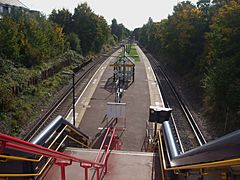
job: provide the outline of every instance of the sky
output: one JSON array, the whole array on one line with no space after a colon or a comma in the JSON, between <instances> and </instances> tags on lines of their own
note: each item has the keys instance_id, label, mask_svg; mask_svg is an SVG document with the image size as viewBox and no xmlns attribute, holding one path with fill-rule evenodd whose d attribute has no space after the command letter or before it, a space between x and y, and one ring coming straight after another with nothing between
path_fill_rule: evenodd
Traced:
<instances>
[{"instance_id":1,"label":"sky","mask_svg":"<svg viewBox=\"0 0 240 180\"><path fill-rule=\"evenodd\" d=\"M141 27L146 24L150 16L154 22L160 21L166 18L170 14L172 14L173 6L177 4L181 0L19 0L31 9L40 11L44 14L49 15L53 9L60 9L64 8L69 9L73 14L74 9L77 5L82 3L87 2L91 9L98 15L102 15L107 20L108 24L111 24L111 21L114 17L118 23L121 23L130 30L134 30L136 28ZM194 4L198 0L191 0Z\"/></svg>"}]
</instances>

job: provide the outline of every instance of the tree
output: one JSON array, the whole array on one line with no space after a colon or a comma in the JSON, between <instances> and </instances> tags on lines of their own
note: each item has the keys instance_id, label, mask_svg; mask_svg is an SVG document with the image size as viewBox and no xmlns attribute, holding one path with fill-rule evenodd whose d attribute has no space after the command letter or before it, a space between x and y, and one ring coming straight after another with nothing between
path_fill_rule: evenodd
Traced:
<instances>
[{"instance_id":1,"label":"tree","mask_svg":"<svg viewBox=\"0 0 240 180\"><path fill-rule=\"evenodd\" d=\"M148 23L143 26L139 32L139 40L146 48L150 49L154 53L160 50L158 49L164 50L165 54L170 54L180 66L181 67L185 67L186 70L198 65L198 59L202 52L204 45L204 34L207 30L208 25L203 12L188 1L179 3L174 7L174 13L165 20L159 23L154 23L150 17ZM199 3L199 6L203 7L203 4Z\"/></svg>"},{"instance_id":2,"label":"tree","mask_svg":"<svg viewBox=\"0 0 240 180\"><path fill-rule=\"evenodd\" d=\"M119 42L123 39L129 36L130 35L130 31L126 28L125 27L123 24L118 24L116 19L113 19L112 22L111 27L111 31L113 35L117 36Z\"/></svg>"},{"instance_id":3,"label":"tree","mask_svg":"<svg viewBox=\"0 0 240 180\"><path fill-rule=\"evenodd\" d=\"M28 68L35 66L47 61L51 57L55 56L62 53L64 49L64 35L62 31L62 28L51 22L46 19L46 17L39 14L23 13L25 12L15 10L14 13L3 17L0 22L0 57L11 59L16 65L20 66L22 65Z\"/></svg>"},{"instance_id":4,"label":"tree","mask_svg":"<svg viewBox=\"0 0 240 180\"><path fill-rule=\"evenodd\" d=\"M72 25L72 14L67 9L63 8L62 10L56 10L54 9L51 14L50 13L49 20L50 20L56 23L62 27L65 33L69 33L73 31L71 31Z\"/></svg>"},{"instance_id":5,"label":"tree","mask_svg":"<svg viewBox=\"0 0 240 180\"><path fill-rule=\"evenodd\" d=\"M71 49L76 51L81 54L80 39L79 39L77 34L73 33L70 33L68 37L68 40L70 44Z\"/></svg>"},{"instance_id":6,"label":"tree","mask_svg":"<svg viewBox=\"0 0 240 180\"><path fill-rule=\"evenodd\" d=\"M88 3L84 3L82 4L77 6L77 8L75 8L73 18L73 27L74 31L78 36L81 42L81 44L83 55L87 55L89 52L93 50L95 36L96 34L96 25L94 19L93 21L94 15L94 14L90 8L87 4Z\"/></svg>"},{"instance_id":7,"label":"tree","mask_svg":"<svg viewBox=\"0 0 240 180\"><path fill-rule=\"evenodd\" d=\"M17 23L12 19L9 17L4 17L0 22L0 56L11 59L16 60L18 59L20 55L20 51L19 42L21 38L21 36L19 32L19 27Z\"/></svg>"},{"instance_id":8,"label":"tree","mask_svg":"<svg viewBox=\"0 0 240 180\"><path fill-rule=\"evenodd\" d=\"M227 116L226 112L228 108L230 112L229 112L232 123L231 129L234 129L235 127L239 127L240 124L238 118L239 118L240 96L239 97L240 89L240 47L239 43L240 39L240 25L239 21L240 17L240 3L233 1L223 6L217 11L217 14L213 18L210 27L211 31L206 34L206 52L204 62L205 63L204 67L207 69L204 80L204 86L206 94L209 98L208 105L213 106L213 110L212 114L217 114L221 113L223 115L217 119L223 122Z\"/></svg>"}]
</instances>

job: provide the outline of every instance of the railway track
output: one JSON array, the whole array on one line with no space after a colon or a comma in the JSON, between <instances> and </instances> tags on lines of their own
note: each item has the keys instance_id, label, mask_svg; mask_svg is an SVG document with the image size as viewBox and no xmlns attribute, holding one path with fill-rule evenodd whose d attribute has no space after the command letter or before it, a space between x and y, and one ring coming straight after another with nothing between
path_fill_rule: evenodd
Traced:
<instances>
[{"instance_id":1,"label":"railway track","mask_svg":"<svg viewBox=\"0 0 240 180\"><path fill-rule=\"evenodd\" d=\"M166 106L173 108L173 111L171 120L170 120L172 128L174 131L176 136L176 140L178 141L180 149L183 152L194 148L198 146L201 146L206 143L206 141L199 127L189 109L183 99L177 91L173 84L166 74L158 61L153 57L149 54L147 54L147 56L151 63L163 95L164 102Z\"/></svg>"},{"instance_id":2,"label":"railway track","mask_svg":"<svg viewBox=\"0 0 240 180\"><path fill-rule=\"evenodd\" d=\"M25 134L26 135L22 138L26 141L32 141L30 140L42 131L57 115L62 115L60 116L66 117L71 110L72 108L72 83L70 83L64 88L63 92L46 111L37 121L33 127L31 127L31 131ZM117 50L115 50L110 52L107 56L103 56L97 60L91 63L84 67L84 71L81 71L81 73L76 73L75 78L75 85L74 83L76 97L80 96L80 95L88 82L94 73L99 67L107 58L109 56L114 52Z\"/></svg>"}]
</instances>

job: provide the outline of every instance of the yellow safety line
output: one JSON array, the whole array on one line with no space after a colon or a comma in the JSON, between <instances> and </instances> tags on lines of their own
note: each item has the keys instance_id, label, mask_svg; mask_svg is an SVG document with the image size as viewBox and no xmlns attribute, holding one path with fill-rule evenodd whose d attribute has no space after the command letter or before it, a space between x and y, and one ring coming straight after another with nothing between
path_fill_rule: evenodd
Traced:
<instances>
[{"instance_id":1,"label":"yellow safety line","mask_svg":"<svg viewBox=\"0 0 240 180\"><path fill-rule=\"evenodd\" d=\"M50 162L50 160L51 162L53 158L49 158L47 162L38 173L37 177L38 176L40 176L47 167Z\"/></svg>"},{"instance_id":2,"label":"yellow safety line","mask_svg":"<svg viewBox=\"0 0 240 180\"><path fill-rule=\"evenodd\" d=\"M53 158L49 158L47 162L44 166L38 173L36 176L38 176L42 174L43 172L47 167L50 162ZM66 138L64 138L56 149L56 151L59 149L68 136L67 134L65 137Z\"/></svg>"},{"instance_id":3,"label":"yellow safety line","mask_svg":"<svg viewBox=\"0 0 240 180\"><path fill-rule=\"evenodd\" d=\"M58 150L67 138L68 136L67 134L63 139L59 145L56 150Z\"/></svg>"},{"instance_id":4,"label":"yellow safety line","mask_svg":"<svg viewBox=\"0 0 240 180\"><path fill-rule=\"evenodd\" d=\"M8 159L4 159L6 160L0 160L1 163L4 163L8 161Z\"/></svg>"}]
</instances>

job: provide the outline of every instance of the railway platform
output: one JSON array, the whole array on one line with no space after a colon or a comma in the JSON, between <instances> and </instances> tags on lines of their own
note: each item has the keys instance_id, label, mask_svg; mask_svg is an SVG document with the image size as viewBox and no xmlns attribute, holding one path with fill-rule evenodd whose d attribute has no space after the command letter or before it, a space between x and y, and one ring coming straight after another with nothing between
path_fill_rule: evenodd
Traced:
<instances>
[{"instance_id":1,"label":"railway platform","mask_svg":"<svg viewBox=\"0 0 240 180\"><path fill-rule=\"evenodd\" d=\"M139 47L135 46L141 61L135 62L135 80L125 91L122 98L122 103L126 103L126 120L121 119L118 121L126 121L125 129L119 130L121 145L121 151L112 151L109 160L109 171L104 178L109 179L140 179L144 180L151 179L160 179L159 163L156 166L156 158L160 158L157 154L148 152L141 152L146 143L146 126L149 116L149 108L151 105L163 107L164 105L154 73L147 58ZM95 73L85 88L81 96L77 99L76 108L76 124L80 130L89 135L92 140L99 139L100 143L96 142L92 150L80 149L70 149L66 150L66 153L88 159L93 159L98 151L99 146L102 140L99 136L105 125L107 120L107 103L115 101L114 85L113 80L113 67L109 65L114 61L115 57L109 57L105 62ZM60 179L60 174L57 169L58 168L55 164L44 179ZM66 168L66 178L75 175L74 171L78 171L79 167L71 166ZM78 174L76 179L80 179L84 174L83 172ZM72 122L72 113L71 111L67 119ZM89 177L95 177L91 170L89 172ZM115 56L119 55L119 50L112 55ZM119 122L118 123L122 128L124 123ZM150 129L153 129L153 124L150 124ZM157 173L155 173L155 169L157 169ZM157 175L159 178L155 178Z\"/></svg>"},{"instance_id":2,"label":"railway platform","mask_svg":"<svg viewBox=\"0 0 240 180\"><path fill-rule=\"evenodd\" d=\"M149 106L155 106L164 107L163 99L159 90L157 81L152 70L150 63L140 48L136 46L140 60L134 63L135 73L134 81L126 88L120 103L116 100L116 84L113 83L113 67L110 65L114 62L114 58L119 52L114 53L113 57L109 57L105 62L95 73L78 99L76 105L76 128L71 122L73 120L71 111L67 118L58 116L35 137L29 142L10 136L0 133L1 167L0 177L24 179L42 179L46 180L59 179L65 180L66 179L98 179L140 179L144 180L153 179L210 179L235 179L239 177L239 166L240 162L239 153L239 146L240 130L236 131L211 142L182 153L176 150L176 144L168 121L165 119L161 126L159 125L157 133L153 133L153 123L147 123L149 118ZM109 105L113 105L114 101L118 105L122 103L126 109L124 117L109 119ZM117 122L114 126L109 124L110 121ZM148 147L149 139L153 142ZM118 71L120 76L122 71ZM154 135L154 139L150 139Z\"/></svg>"},{"instance_id":3,"label":"railway platform","mask_svg":"<svg viewBox=\"0 0 240 180\"><path fill-rule=\"evenodd\" d=\"M159 179L160 177L159 170L155 171L154 166L159 166L157 163L160 161L156 159L159 157L155 154L150 152L122 151L119 151L113 150L110 157L108 164L108 172L103 177L107 180L120 180L129 179L146 180ZM65 153L76 157L79 157L90 160L94 160L98 152L98 149L91 149L67 148ZM79 164L73 164L72 166L66 167L66 179L84 179L84 168L79 168ZM44 178L46 180L61 179L60 169L57 165L53 165L50 171ZM94 168L88 170L88 179L96 179L96 173Z\"/></svg>"},{"instance_id":4,"label":"railway platform","mask_svg":"<svg viewBox=\"0 0 240 180\"><path fill-rule=\"evenodd\" d=\"M123 143L122 150L137 151L141 151L144 141L146 133L146 123L149 117L149 107L153 105L163 107L163 102L158 85L150 64L147 58L139 47L136 46L140 58L140 62L135 62L135 80L133 84L129 86L124 93L122 100L123 103L126 103L126 129L123 133L121 139ZM113 79L113 68L109 65L116 59L110 56L94 75L86 87L81 96L77 99L76 108L76 124L83 132L87 134L93 139L94 139L104 126L106 122L107 106L107 102L114 102L115 97ZM68 115L68 120L72 121L72 113ZM118 55L119 51L112 55L114 56Z\"/></svg>"}]
</instances>

